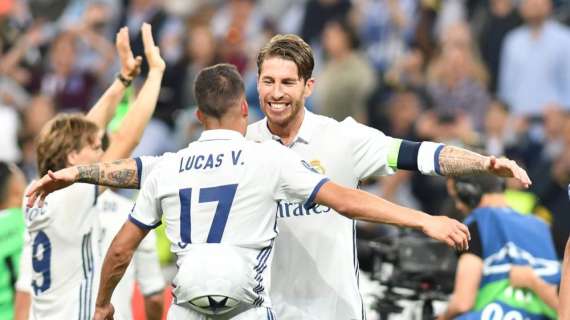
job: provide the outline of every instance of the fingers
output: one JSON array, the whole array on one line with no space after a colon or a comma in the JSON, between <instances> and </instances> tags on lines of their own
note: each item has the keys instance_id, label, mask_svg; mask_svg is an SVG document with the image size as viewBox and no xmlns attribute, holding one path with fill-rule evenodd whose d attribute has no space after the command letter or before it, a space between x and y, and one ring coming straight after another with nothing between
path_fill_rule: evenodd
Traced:
<instances>
[{"instance_id":1,"label":"fingers","mask_svg":"<svg viewBox=\"0 0 570 320\"><path fill-rule=\"evenodd\" d=\"M471 239L470 233L468 228L465 224L458 222L457 221L457 226L460 231L461 232L466 236L468 240L472 240Z\"/></svg>"},{"instance_id":2,"label":"fingers","mask_svg":"<svg viewBox=\"0 0 570 320\"><path fill-rule=\"evenodd\" d=\"M450 233L448 237L449 238L451 239L453 243L453 247L460 251L464 251L467 250L468 246L468 240L466 236L462 233L458 231L453 231L455 232Z\"/></svg>"},{"instance_id":3,"label":"fingers","mask_svg":"<svg viewBox=\"0 0 570 320\"><path fill-rule=\"evenodd\" d=\"M152 35L152 30L151 25L147 23L143 23L143 25L141 29L142 31L143 43L145 50L145 51L154 49L155 45Z\"/></svg>"}]
</instances>

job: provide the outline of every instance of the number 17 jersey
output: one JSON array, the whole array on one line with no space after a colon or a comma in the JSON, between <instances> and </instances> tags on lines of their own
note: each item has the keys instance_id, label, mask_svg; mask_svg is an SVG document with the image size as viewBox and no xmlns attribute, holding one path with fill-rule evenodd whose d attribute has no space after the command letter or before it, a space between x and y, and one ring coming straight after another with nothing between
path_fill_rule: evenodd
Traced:
<instances>
[{"instance_id":1,"label":"number 17 jersey","mask_svg":"<svg viewBox=\"0 0 570 320\"><path fill-rule=\"evenodd\" d=\"M171 243L171 250L178 256L178 272L173 282L176 303L183 303L204 295L224 295L256 306L270 306L268 295L269 285L268 277L272 254L273 240L277 234L276 221L277 200L286 199L295 199L308 207L312 207L317 191L328 180L315 171L292 151L272 141L261 143L247 141L239 132L226 130L206 130L198 140L179 152L165 157L155 165L142 187L129 219L142 228L154 228L163 221L166 225L166 233Z\"/></svg>"}]
</instances>

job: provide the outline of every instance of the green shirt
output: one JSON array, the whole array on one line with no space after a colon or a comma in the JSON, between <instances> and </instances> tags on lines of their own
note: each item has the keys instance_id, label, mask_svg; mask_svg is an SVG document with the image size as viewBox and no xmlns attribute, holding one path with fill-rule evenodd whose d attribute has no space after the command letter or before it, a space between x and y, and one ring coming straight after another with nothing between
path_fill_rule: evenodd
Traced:
<instances>
[{"instance_id":1,"label":"green shirt","mask_svg":"<svg viewBox=\"0 0 570 320\"><path fill-rule=\"evenodd\" d=\"M13 319L13 304L14 288L19 268L20 255L23 248L25 227L24 214L20 208L11 208L0 211L0 319Z\"/></svg>"}]
</instances>

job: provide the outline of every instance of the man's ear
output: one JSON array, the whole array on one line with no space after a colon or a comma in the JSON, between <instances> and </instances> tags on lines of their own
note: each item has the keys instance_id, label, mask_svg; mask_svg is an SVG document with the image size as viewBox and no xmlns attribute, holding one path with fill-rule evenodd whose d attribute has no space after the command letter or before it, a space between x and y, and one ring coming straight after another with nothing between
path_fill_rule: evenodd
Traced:
<instances>
[{"instance_id":1,"label":"man's ear","mask_svg":"<svg viewBox=\"0 0 570 320\"><path fill-rule=\"evenodd\" d=\"M241 115L246 118L248 117L249 111L249 107L246 99L244 98L241 103L240 106Z\"/></svg>"},{"instance_id":2,"label":"man's ear","mask_svg":"<svg viewBox=\"0 0 570 320\"><path fill-rule=\"evenodd\" d=\"M66 159L69 166L70 165L72 166L77 164L78 151L73 150L67 155Z\"/></svg>"},{"instance_id":3,"label":"man's ear","mask_svg":"<svg viewBox=\"0 0 570 320\"><path fill-rule=\"evenodd\" d=\"M205 123L205 116L201 110L200 109L196 109L195 113L196 117L200 122L203 126Z\"/></svg>"},{"instance_id":4,"label":"man's ear","mask_svg":"<svg viewBox=\"0 0 570 320\"><path fill-rule=\"evenodd\" d=\"M315 79L313 78L311 78L307 80L305 84L304 97L304 98L308 98L312 93L315 81Z\"/></svg>"}]
</instances>

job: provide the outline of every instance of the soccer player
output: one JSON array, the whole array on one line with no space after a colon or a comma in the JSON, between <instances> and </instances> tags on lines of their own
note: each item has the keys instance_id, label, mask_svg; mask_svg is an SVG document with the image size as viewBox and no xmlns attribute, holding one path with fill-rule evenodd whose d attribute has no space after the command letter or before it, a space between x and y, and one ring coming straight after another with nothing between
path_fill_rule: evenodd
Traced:
<instances>
[{"instance_id":1,"label":"soccer player","mask_svg":"<svg viewBox=\"0 0 570 320\"><path fill-rule=\"evenodd\" d=\"M138 283L141 293L143 294L146 314L148 320L161 320L163 311L163 291L165 283L160 267L156 250L156 236L153 229L143 240L134 254L133 261L127 269L122 279L119 283L112 297L112 301L119 319L133 319L132 310L132 303L134 284ZM134 204L132 200L128 199L112 190L107 190L99 196L96 206L100 214L101 232L100 240L102 252L106 252L110 246L111 242L122 226Z\"/></svg>"},{"instance_id":2,"label":"soccer player","mask_svg":"<svg viewBox=\"0 0 570 320\"><path fill-rule=\"evenodd\" d=\"M311 210L316 203L327 205L348 217L418 228L430 236L462 249L466 249L468 236L465 226L454 220L441 216L431 216L418 211L398 206L364 192L346 188L329 181L292 151L272 141L258 143L247 141L244 137L247 125L248 111L243 82L235 67L228 65L217 65L200 71L195 83L195 94L198 104L198 117L206 128L200 139L177 153L163 156L146 179L130 217L112 243L104 262L95 319L107 319L113 316L113 308L109 301L114 288L129 262L135 248L148 232L164 220L172 251L177 254L178 272L173 282L175 299L169 312L169 319L205 319L207 313L216 315L227 312L223 317L241 319L274 319L270 300L268 275L270 271L274 240L277 234L276 221L277 199L294 199L303 204L304 210ZM78 177L80 172L103 170L108 164L95 164L64 169L51 175L72 174Z\"/></svg>"},{"instance_id":3,"label":"soccer player","mask_svg":"<svg viewBox=\"0 0 570 320\"><path fill-rule=\"evenodd\" d=\"M429 142L412 142L388 137L376 130L358 123L351 118L340 122L309 112L305 107L305 99L311 95L314 83L312 76L314 60L310 47L299 37L292 35L277 35L258 54L258 88L262 110L267 117L247 128L247 138L256 141L275 140L293 150L318 171L324 173L333 181L348 187L356 187L359 181L372 176L390 174L399 169L414 170L426 174L450 176L487 173L508 177L515 177L527 186L531 183L526 172L510 160L483 156L460 148ZM321 205L307 211L299 201L280 201L278 211L280 236L276 241L275 267L272 271L272 294L277 315L281 319L364 319L364 308L358 288L358 266L355 241L355 221L334 213L333 209ZM136 188L140 182L139 176L132 173L143 175L152 170L152 166L138 166L134 160L125 160L112 164L106 164L104 170L109 174L130 173L134 178L124 182L111 176L100 177L94 174L67 172L45 176L36 185L28 203L44 198L50 191L66 186L77 179L82 182L97 183L119 187ZM451 239L446 239L447 244L453 244Z\"/></svg>"},{"instance_id":4,"label":"soccer player","mask_svg":"<svg viewBox=\"0 0 570 320\"><path fill-rule=\"evenodd\" d=\"M87 184L78 184L49 196L43 208L27 208L26 221L31 240L30 244L32 276L31 286L33 293L32 299L31 318L46 319L91 319L94 311L94 298L91 293L96 291L99 273L98 240L98 218L95 207L99 190ZM150 68L146 80L135 101L106 151L102 151L102 130L112 118L116 106L133 77L138 73L141 59L133 57L129 43L127 28L122 28L117 35L117 47L122 67L120 74L103 96L87 115L59 115L46 124L39 136L36 149L39 173L43 175L50 170L57 170L73 165L116 159L128 156L136 146L155 108L165 66L158 49L153 42L150 25L144 23L142 30L146 58Z\"/></svg>"},{"instance_id":5,"label":"soccer player","mask_svg":"<svg viewBox=\"0 0 570 320\"><path fill-rule=\"evenodd\" d=\"M26 185L26 181L23 174L15 165L4 162L0 162L0 270L0 319L14 319L15 284L18 276L20 257L24 243L24 236L25 228L23 211L21 209L23 195Z\"/></svg>"}]
</instances>

